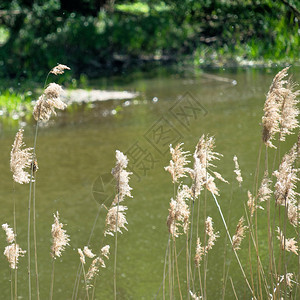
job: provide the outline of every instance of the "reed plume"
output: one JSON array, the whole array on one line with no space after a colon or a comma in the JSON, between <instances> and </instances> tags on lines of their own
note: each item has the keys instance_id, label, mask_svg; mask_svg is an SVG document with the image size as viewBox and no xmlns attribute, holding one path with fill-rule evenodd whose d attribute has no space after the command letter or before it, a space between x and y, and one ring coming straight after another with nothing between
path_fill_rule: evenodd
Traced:
<instances>
[{"instance_id":1,"label":"reed plume","mask_svg":"<svg viewBox=\"0 0 300 300\"><path fill-rule=\"evenodd\" d=\"M239 250L242 241L245 236L245 231L247 228L248 227L244 225L244 217L241 217L236 228L236 230L235 234L232 238L232 246L234 250Z\"/></svg>"},{"instance_id":2,"label":"reed plume","mask_svg":"<svg viewBox=\"0 0 300 300\"><path fill-rule=\"evenodd\" d=\"M215 160L219 160L223 155L219 153L213 151L215 147L215 142L213 137L202 135L198 142L193 156L194 160L194 166L193 170L190 170L190 174L193 181L192 190L194 197L200 196L199 195L204 186L211 192L215 195L219 195L219 190L216 185L214 181L215 178L227 182L219 173L210 171L210 168L214 168L215 166L212 162Z\"/></svg>"},{"instance_id":3,"label":"reed plume","mask_svg":"<svg viewBox=\"0 0 300 300\"><path fill-rule=\"evenodd\" d=\"M276 133L280 133L279 140L284 142L286 134L287 135L293 134L293 130L299 127L298 117L299 113L299 109L297 107L299 101L297 98L300 92L298 91L294 91L296 85L292 84L290 80L284 80L288 75L289 66L278 73L274 78L268 93L264 107L264 115L262 118L263 132L262 136L263 142L269 147L277 148L271 142L274 138Z\"/></svg>"},{"instance_id":4,"label":"reed plume","mask_svg":"<svg viewBox=\"0 0 300 300\"><path fill-rule=\"evenodd\" d=\"M122 234L121 228L125 228L123 229L128 230L126 227L127 222L125 212L128 208L125 206L120 205L118 206L114 206L109 209L106 218L106 229L104 233L104 235L114 235L114 233L118 232Z\"/></svg>"},{"instance_id":5,"label":"reed plume","mask_svg":"<svg viewBox=\"0 0 300 300\"><path fill-rule=\"evenodd\" d=\"M83 252L85 255L86 256L89 258L94 258L96 255L90 250L92 249L90 249L86 246L85 245Z\"/></svg>"},{"instance_id":6,"label":"reed plume","mask_svg":"<svg viewBox=\"0 0 300 300\"><path fill-rule=\"evenodd\" d=\"M101 248L101 253L105 258L109 259L109 253L110 255L109 249L110 251L110 246L108 245L105 246Z\"/></svg>"},{"instance_id":7,"label":"reed plume","mask_svg":"<svg viewBox=\"0 0 300 300\"><path fill-rule=\"evenodd\" d=\"M14 233L13 229L9 227L10 226L6 223L4 224L2 224L2 229L5 231L6 235L6 239L8 243L13 243L15 241L16 235Z\"/></svg>"},{"instance_id":8,"label":"reed plume","mask_svg":"<svg viewBox=\"0 0 300 300\"><path fill-rule=\"evenodd\" d=\"M242 181L243 183L243 177L242 179L241 171L239 167L237 156L234 156L233 159L235 165L235 169L234 172L236 175L236 180L238 181L240 188L241 186Z\"/></svg>"},{"instance_id":9,"label":"reed plume","mask_svg":"<svg viewBox=\"0 0 300 300\"><path fill-rule=\"evenodd\" d=\"M293 273L287 273L285 274L286 280L287 287L288 285L291 289L293 285L292 279L293 277Z\"/></svg>"},{"instance_id":10,"label":"reed plume","mask_svg":"<svg viewBox=\"0 0 300 300\"><path fill-rule=\"evenodd\" d=\"M44 92L39 98L33 110L33 115L36 121L42 120L47 121L50 119L52 112L55 116L56 115L55 108L62 110L63 110L68 106L61 100L60 96L62 92L63 94L63 90L61 86L55 83L50 83L46 89L45 88Z\"/></svg>"},{"instance_id":11,"label":"reed plume","mask_svg":"<svg viewBox=\"0 0 300 300\"><path fill-rule=\"evenodd\" d=\"M197 294L192 292L193 291L189 291L190 293L191 298L195 300L201 300L202 298L202 296L197 296Z\"/></svg>"},{"instance_id":12,"label":"reed plume","mask_svg":"<svg viewBox=\"0 0 300 300\"><path fill-rule=\"evenodd\" d=\"M268 177L268 172L266 171L262 180L260 187L258 191L258 196L259 202L264 202L269 200L273 192L270 188L272 182Z\"/></svg>"},{"instance_id":13,"label":"reed plume","mask_svg":"<svg viewBox=\"0 0 300 300\"><path fill-rule=\"evenodd\" d=\"M86 263L85 259L85 255L80 247L79 249L78 247L78 253L80 257L80 260L83 265Z\"/></svg>"},{"instance_id":14,"label":"reed plume","mask_svg":"<svg viewBox=\"0 0 300 300\"><path fill-rule=\"evenodd\" d=\"M103 259L99 257L96 257L92 262L86 275L86 278L87 282L91 282L99 272L100 267L105 268L106 268L106 266ZM88 287L91 287L91 285L88 285Z\"/></svg>"},{"instance_id":15,"label":"reed plume","mask_svg":"<svg viewBox=\"0 0 300 300\"><path fill-rule=\"evenodd\" d=\"M294 91L296 86L295 84L291 83L291 81L288 81L285 93L283 100L281 113L280 124L280 141L285 141L285 136L288 135L293 134L294 129L298 128L299 124L298 120L299 110L297 106L299 102L297 98L300 93L300 91L298 90Z\"/></svg>"},{"instance_id":16,"label":"reed plume","mask_svg":"<svg viewBox=\"0 0 300 300\"><path fill-rule=\"evenodd\" d=\"M181 234L179 231L178 226L182 227L185 234L188 232L190 211L189 206L187 202L191 197L191 191L189 187L185 185L178 187L177 196L176 194L176 199L171 198L168 218L167 219L167 224L169 231L169 232L173 237L177 237Z\"/></svg>"},{"instance_id":17,"label":"reed plume","mask_svg":"<svg viewBox=\"0 0 300 300\"><path fill-rule=\"evenodd\" d=\"M197 238L196 249L194 259L195 266L198 267L200 266L200 261L202 261L203 256L205 252L205 250L203 246L201 246L200 238L199 237Z\"/></svg>"},{"instance_id":18,"label":"reed plume","mask_svg":"<svg viewBox=\"0 0 300 300\"><path fill-rule=\"evenodd\" d=\"M209 250L211 250L214 245L216 240L219 236L218 233L220 232L214 232L213 226L213 222L211 217L208 216L205 223L206 233L207 237L208 235L208 240L207 244L205 248L205 249L206 254Z\"/></svg>"},{"instance_id":19,"label":"reed plume","mask_svg":"<svg viewBox=\"0 0 300 300\"><path fill-rule=\"evenodd\" d=\"M59 214L57 211L56 216L54 213L54 222L52 225L52 232L51 230L53 243L52 242L51 253L53 259L54 259L61 256L63 251L64 251L66 246L69 245L69 235L67 235L66 230L62 228L63 224L59 222Z\"/></svg>"},{"instance_id":20,"label":"reed plume","mask_svg":"<svg viewBox=\"0 0 300 300\"><path fill-rule=\"evenodd\" d=\"M298 145L294 144L290 151L284 155L278 169L272 173L277 179L275 186L275 195L276 203L279 205L287 206L288 212L288 217L290 222L293 226L297 226L299 217L298 210L297 198L300 194L296 190L297 186L296 185L299 180L298 175L299 169L294 167L295 162L297 158L297 146Z\"/></svg>"},{"instance_id":21,"label":"reed plume","mask_svg":"<svg viewBox=\"0 0 300 300\"><path fill-rule=\"evenodd\" d=\"M170 160L170 165L166 167L165 166L165 170L169 172L171 174L173 183L178 182L178 178L179 179L183 177L186 177L186 173L190 171L191 170L185 166L190 162L187 157L190 155L189 151L183 151L182 147L183 143L178 143L175 148L172 148L172 145L170 145L170 152L172 156L172 160Z\"/></svg>"},{"instance_id":22,"label":"reed plume","mask_svg":"<svg viewBox=\"0 0 300 300\"><path fill-rule=\"evenodd\" d=\"M25 255L26 251L27 250L22 250L19 246L15 241L16 236L13 231L13 229L9 227L9 225L5 223L6 224L2 224L2 227L6 234L6 239L9 244L9 245L5 247L4 254L6 257L9 263L11 269L17 269L18 265L19 257L23 257Z\"/></svg>"},{"instance_id":23,"label":"reed plume","mask_svg":"<svg viewBox=\"0 0 300 300\"><path fill-rule=\"evenodd\" d=\"M14 181L21 184L30 182L30 175L27 171L23 170L30 167L33 160L33 156L32 152L33 148L23 148L27 145L23 142L23 133L24 131L21 127L17 133L14 142L12 146L10 162L10 168L13 174L13 177Z\"/></svg>"},{"instance_id":24,"label":"reed plume","mask_svg":"<svg viewBox=\"0 0 300 300\"><path fill-rule=\"evenodd\" d=\"M264 115L262 118L263 131L262 136L263 142L269 147L277 148L271 142L274 138L275 134L280 131L280 116L283 98L286 94L286 90L283 86L288 82L284 78L289 75L287 74L289 67L287 67L280 71L274 78L267 95L264 107Z\"/></svg>"},{"instance_id":25,"label":"reed plume","mask_svg":"<svg viewBox=\"0 0 300 300\"><path fill-rule=\"evenodd\" d=\"M69 70L71 69L67 66L62 64L58 64L58 65L51 69L50 73L57 75L60 75L64 73L64 70Z\"/></svg>"},{"instance_id":26,"label":"reed plume","mask_svg":"<svg viewBox=\"0 0 300 300\"><path fill-rule=\"evenodd\" d=\"M285 251L296 253L294 254L298 255L298 250L297 241L293 238L287 239L282 232L279 227L277 227L277 231L278 235L277 237L280 242L280 243L282 250L287 250Z\"/></svg>"},{"instance_id":27,"label":"reed plume","mask_svg":"<svg viewBox=\"0 0 300 300\"><path fill-rule=\"evenodd\" d=\"M117 183L117 193L114 200L113 205L115 205L123 201L125 197L125 196L133 198L132 197L131 192L132 188L129 185L129 177L132 173L125 170L127 168L128 162L127 156L118 150L116 150L116 164L115 168L112 169L112 174L114 177Z\"/></svg>"},{"instance_id":28,"label":"reed plume","mask_svg":"<svg viewBox=\"0 0 300 300\"><path fill-rule=\"evenodd\" d=\"M109 259L109 251L110 247L111 246L107 245L103 247L102 247L100 251L101 255L100 253L101 256L96 257L92 262L90 266L86 275L86 280L88 284L88 288L92 287L91 282L94 278L98 275L100 267L105 268L106 268L105 261L104 263L103 257ZM92 258L96 255L93 254L93 256L88 256L91 258Z\"/></svg>"},{"instance_id":29,"label":"reed plume","mask_svg":"<svg viewBox=\"0 0 300 300\"><path fill-rule=\"evenodd\" d=\"M261 206L257 205L255 200L257 199L252 195L250 191L248 191L247 196L248 194L248 198L247 205L249 209L251 216L252 217L257 208L259 208L263 210L264 208Z\"/></svg>"}]
</instances>

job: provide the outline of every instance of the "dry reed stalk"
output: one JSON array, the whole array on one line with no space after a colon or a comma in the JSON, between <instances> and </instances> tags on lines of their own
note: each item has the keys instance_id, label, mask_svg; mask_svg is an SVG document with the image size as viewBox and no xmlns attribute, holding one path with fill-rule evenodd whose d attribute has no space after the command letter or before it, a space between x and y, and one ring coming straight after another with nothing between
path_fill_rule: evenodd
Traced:
<instances>
[{"instance_id":1,"label":"dry reed stalk","mask_svg":"<svg viewBox=\"0 0 300 300\"><path fill-rule=\"evenodd\" d=\"M184 143L178 143L174 149L170 144L170 151L172 159L170 162L169 166L165 167L165 170L171 174L174 188L174 194L171 200L170 204L169 215L167 219L167 224L169 231L169 241L172 235L173 240L173 247L172 256L175 260L176 270L179 289L180 297L182 297L180 288L180 284L176 251L175 237L178 237L178 226L183 226L184 233L188 235L189 223L189 216L190 212L187 204L183 198L191 198L190 196L186 196L185 193L191 194L187 186L182 187L179 185L176 197L176 183L179 183L179 178L187 177L187 173L190 173L190 168L186 167L189 162L188 157L190 155L189 151L183 151L182 147ZM163 280L163 291L165 288L165 280ZM187 272L187 285L189 281ZM164 279L165 277L165 267L164 269ZM168 241L168 245L172 246ZM172 261L173 266L175 261ZM166 266L166 259L165 264ZM173 272L174 274L174 267Z\"/></svg>"},{"instance_id":2,"label":"dry reed stalk","mask_svg":"<svg viewBox=\"0 0 300 300\"><path fill-rule=\"evenodd\" d=\"M33 116L37 122L36 126L34 139L33 154L32 153L33 160L31 164L30 183L28 205L28 278L29 300L31 300L31 271L30 267L31 263L30 241L31 223L31 210L32 188L33 184L33 218L34 240L35 262L35 267L37 290L37 299L39 300L39 293L38 270L37 254L36 231L36 222L35 199L35 189L36 181L32 178L37 169L37 165L35 153L36 149L38 130L39 126L39 122L42 120L46 121L50 119L51 113L55 114L54 107L61 109L63 109L67 106L60 100L60 94L63 90L60 86L54 83L50 83L48 87L45 88L49 74L52 73L56 75L63 74L65 69L70 70L70 68L64 65L58 65L57 67L52 69L48 74L45 81L44 88L44 92L39 98L33 110ZM54 261L53 263L53 278L54 276Z\"/></svg>"},{"instance_id":3,"label":"dry reed stalk","mask_svg":"<svg viewBox=\"0 0 300 300\"><path fill-rule=\"evenodd\" d=\"M92 283L93 279L95 282L95 279L99 272L100 267L105 268L106 268L105 262L104 262L103 258L105 258L109 259L109 251L110 247L111 246L107 245L103 247L102 247L100 251L100 255L95 258L93 257L97 256L86 246L84 247L83 252L79 247L78 249L78 253L79 253L82 270L84 278L85 288L87 295L88 300L89 298L89 288L94 287ZM84 266L86 263L86 257L89 258L94 258L89 268L87 274L85 271Z\"/></svg>"},{"instance_id":4,"label":"dry reed stalk","mask_svg":"<svg viewBox=\"0 0 300 300\"><path fill-rule=\"evenodd\" d=\"M128 161L127 156L118 150L116 150L116 165L112 170L112 174L116 181L116 187L117 191L116 195L108 212L106 218L106 222L104 235L115 235L115 246L114 269L114 299L116 300L117 296L116 272L117 258L117 238L118 232L122 233L121 228L127 230L126 226L127 222L125 212L127 210L127 206L119 205L120 202L124 201L125 196L132 197L131 192L132 189L129 185L129 177L132 173L127 171Z\"/></svg>"},{"instance_id":5,"label":"dry reed stalk","mask_svg":"<svg viewBox=\"0 0 300 300\"><path fill-rule=\"evenodd\" d=\"M222 212L221 208L217 199L213 192L211 193L214 199L216 205L218 209L222 220L227 234L231 244L233 247L233 242L230 235L225 219ZM235 255L242 273L244 279L248 287L254 298L255 299L256 299L254 291L251 287L245 273L239 258L235 249L233 249Z\"/></svg>"},{"instance_id":6,"label":"dry reed stalk","mask_svg":"<svg viewBox=\"0 0 300 300\"><path fill-rule=\"evenodd\" d=\"M207 297L206 292L207 270L209 269L207 268L208 262L208 251L211 250L214 245L217 238L219 237L218 232L214 233L212 218L208 216L205 222L205 242L206 244L204 248L204 291L204 295L205 299ZM208 237L207 244L206 241L206 237Z\"/></svg>"}]
</instances>

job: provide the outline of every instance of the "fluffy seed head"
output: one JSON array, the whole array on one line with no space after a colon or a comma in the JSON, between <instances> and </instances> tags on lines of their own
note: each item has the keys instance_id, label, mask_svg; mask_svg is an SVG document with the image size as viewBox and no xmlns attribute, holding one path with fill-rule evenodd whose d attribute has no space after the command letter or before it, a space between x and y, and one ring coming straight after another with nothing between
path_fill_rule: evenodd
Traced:
<instances>
[{"instance_id":1,"label":"fluffy seed head","mask_svg":"<svg viewBox=\"0 0 300 300\"><path fill-rule=\"evenodd\" d=\"M71 69L67 66L62 64L59 64L53 68L50 72L51 73L56 74L54 75L59 75L64 73L64 70L69 70Z\"/></svg>"},{"instance_id":2,"label":"fluffy seed head","mask_svg":"<svg viewBox=\"0 0 300 300\"><path fill-rule=\"evenodd\" d=\"M105 258L109 259L109 253L110 255L109 249L110 251L110 246L108 245L105 246L101 248L101 253Z\"/></svg>"},{"instance_id":3,"label":"fluffy seed head","mask_svg":"<svg viewBox=\"0 0 300 300\"><path fill-rule=\"evenodd\" d=\"M170 144L170 152L172 156L172 159L169 166L165 167L165 170L169 172L171 174L173 183L178 182L178 178L179 179L183 177L186 177L186 173L189 172L190 169L185 166L190 162L187 158L190 155L188 151L184 152L182 148L183 143L180 143L176 145L175 150Z\"/></svg>"},{"instance_id":4,"label":"fluffy seed head","mask_svg":"<svg viewBox=\"0 0 300 300\"><path fill-rule=\"evenodd\" d=\"M271 189L270 188L272 182L268 177L268 173L266 172L263 179L261 183L261 185L258 191L258 196L259 202L264 202L269 200L271 196L272 192L273 193Z\"/></svg>"},{"instance_id":5,"label":"fluffy seed head","mask_svg":"<svg viewBox=\"0 0 300 300\"><path fill-rule=\"evenodd\" d=\"M112 174L116 180L117 184L117 194L115 197L113 204L116 204L122 202L126 196L133 198L132 197L131 192L132 188L129 185L129 177L132 173L125 170L128 164L128 161L127 156L118 150L116 150L116 164L115 168L112 169Z\"/></svg>"},{"instance_id":6,"label":"fluffy seed head","mask_svg":"<svg viewBox=\"0 0 300 300\"><path fill-rule=\"evenodd\" d=\"M236 180L238 181L240 188L241 186L242 181L243 183L243 179L241 175L241 171L239 167L237 156L234 156L233 159L235 165L235 169L234 172L236 175Z\"/></svg>"},{"instance_id":7,"label":"fluffy seed head","mask_svg":"<svg viewBox=\"0 0 300 300\"><path fill-rule=\"evenodd\" d=\"M261 206L257 205L255 199L256 201L256 198L252 196L251 192L249 190L248 192L248 198L247 205L249 209L251 216L252 217L257 208L259 208L263 210L264 208Z\"/></svg>"},{"instance_id":8,"label":"fluffy seed head","mask_svg":"<svg viewBox=\"0 0 300 300\"><path fill-rule=\"evenodd\" d=\"M211 250L214 245L217 238L219 237L218 232L215 233L213 227L213 223L212 218L208 216L205 223L206 231L206 233L209 238L207 244L206 248L205 246L205 250L206 254L209 250Z\"/></svg>"},{"instance_id":9,"label":"fluffy seed head","mask_svg":"<svg viewBox=\"0 0 300 300\"><path fill-rule=\"evenodd\" d=\"M63 251L64 251L66 246L69 245L69 235L66 234L66 230L63 229L63 224L59 222L59 214L57 211L56 216L54 213L54 222L52 225L52 232L51 230L53 242L51 249L51 254L53 258L54 259L61 256Z\"/></svg>"},{"instance_id":10,"label":"fluffy seed head","mask_svg":"<svg viewBox=\"0 0 300 300\"><path fill-rule=\"evenodd\" d=\"M179 186L175 200L172 198L170 202L169 214L167 220L167 224L169 232L173 237L178 237L180 233L179 230L178 226L182 227L185 234L188 232L189 224L189 219L190 213L189 206L187 203L188 199L191 199L191 191L189 187L185 185L181 186Z\"/></svg>"},{"instance_id":11,"label":"fluffy seed head","mask_svg":"<svg viewBox=\"0 0 300 300\"><path fill-rule=\"evenodd\" d=\"M17 133L14 142L12 146L10 162L10 168L13 174L13 178L15 182L17 182L21 184L30 182L30 175L27 171L23 170L29 167L30 167L33 159L33 155L32 152L33 148L27 148L21 149L26 146L25 145L23 141L23 131L25 131L21 128Z\"/></svg>"},{"instance_id":12,"label":"fluffy seed head","mask_svg":"<svg viewBox=\"0 0 300 300\"><path fill-rule=\"evenodd\" d=\"M63 93L63 90L61 86L55 83L50 83L46 89L45 88L44 92L39 98L33 110L33 115L36 121L42 120L47 121L48 121L52 113L55 115L56 113L54 109L55 108L62 110L64 110L67 106L60 98L61 93Z\"/></svg>"},{"instance_id":13,"label":"fluffy seed head","mask_svg":"<svg viewBox=\"0 0 300 300\"><path fill-rule=\"evenodd\" d=\"M298 128L299 124L298 120L299 110L297 106L299 102L297 98L300 93L299 90L295 92L295 85L289 80L284 79L288 74L289 67L285 68L276 75L269 90L265 104L264 109L264 116L262 117L263 131L262 137L264 142L267 146L277 148L272 144L271 140L274 139L276 133L279 133L279 141L285 141L285 136L293 133L294 129Z\"/></svg>"},{"instance_id":14,"label":"fluffy seed head","mask_svg":"<svg viewBox=\"0 0 300 300\"><path fill-rule=\"evenodd\" d=\"M86 263L85 258L85 256L83 252L79 247L78 249L78 253L80 256L80 260L82 264L85 264Z\"/></svg>"},{"instance_id":15,"label":"fluffy seed head","mask_svg":"<svg viewBox=\"0 0 300 300\"><path fill-rule=\"evenodd\" d=\"M92 262L86 275L86 279L88 284L88 287L92 287L91 282L99 272L99 268L101 267L105 268L106 267L104 262L102 258L98 257L96 257Z\"/></svg>"},{"instance_id":16,"label":"fluffy seed head","mask_svg":"<svg viewBox=\"0 0 300 300\"><path fill-rule=\"evenodd\" d=\"M26 252L26 251L21 249L18 244L14 243L11 244L5 247L4 254L6 256L9 263L11 269L17 269L18 267L18 263L19 257L23 257Z\"/></svg>"},{"instance_id":17,"label":"fluffy seed head","mask_svg":"<svg viewBox=\"0 0 300 300\"><path fill-rule=\"evenodd\" d=\"M284 78L288 75L289 66L281 71L275 76L268 92L264 107L264 115L262 118L263 131L262 136L263 142L269 147L275 147L271 141L274 137L276 133L280 131L280 123L282 102L284 97L286 93L284 86L287 82Z\"/></svg>"},{"instance_id":18,"label":"fluffy seed head","mask_svg":"<svg viewBox=\"0 0 300 300\"><path fill-rule=\"evenodd\" d=\"M295 91L294 91L296 86L297 85L293 84L289 81L288 81L282 105L282 108L280 122L280 141L285 141L285 136L288 135L293 134L294 129L298 128L299 126L298 118L299 112L298 105L299 101L297 98L300 92L299 90Z\"/></svg>"},{"instance_id":19,"label":"fluffy seed head","mask_svg":"<svg viewBox=\"0 0 300 300\"><path fill-rule=\"evenodd\" d=\"M227 182L219 173L215 172L209 172L209 169L215 167L212 162L214 160L219 160L222 155L218 153L213 151L215 145L214 138L208 136L202 135L197 145L193 156L194 158L194 166L193 170L190 170L190 174L193 181L192 190L194 197L198 197L204 185L212 194L219 195L219 191L214 181L215 177L225 182Z\"/></svg>"},{"instance_id":20,"label":"fluffy seed head","mask_svg":"<svg viewBox=\"0 0 300 300\"><path fill-rule=\"evenodd\" d=\"M195 266L198 267L200 266L200 261L202 260L203 254L204 256L205 251L204 247L201 246L200 238L198 236L196 246L196 251L194 259Z\"/></svg>"},{"instance_id":21,"label":"fluffy seed head","mask_svg":"<svg viewBox=\"0 0 300 300\"><path fill-rule=\"evenodd\" d=\"M287 250L285 251L296 253L294 254L298 255L298 249L297 242L294 238L286 239L283 234L279 227L277 227L277 231L278 235L277 238L279 239L281 246L282 250Z\"/></svg>"},{"instance_id":22,"label":"fluffy seed head","mask_svg":"<svg viewBox=\"0 0 300 300\"><path fill-rule=\"evenodd\" d=\"M277 179L275 186L275 197L277 205L282 205L287 207L288 217L289 221L294 227L298 226L299 222L299 210L298 197L300 194L296 191L297 187L297 183L299 180L298 175L299 169L294 167L295 162L297 158L297 145L295 144L287 154L285 154L279 167L273 174Z\"/></svg>"},{"instance_id":23,"label":"fluffy seed head","mask_svg":"<svg viewBox=\"0 0 300 300\"><path fill-rule=\"evenodd\" d=\"M92 254L92 251L86 246L85 246L83 251L85 255L89 258L92 258L96 256L93 252Z\"/></svg>"},{"instance_id":24,"label":"fluffy seed head","mask_svg":"<svg viewBox=\"0 0 300 300\"><path fill-rule=\"evenodd\" d=\"M11 229L7 223L3 224L2 225L2 229L5 231L6 235L6 239L8 243L12 243L15 242L15 235L12 228Z\"/></svg>"},{"instance_id":25,"label":"fluffy seed head","mask_svg":"<svg viewBox=\"0 0 300 300\"><path fill-rule=\"evenodd\" d=\"M106 218L106 229L104 235L108 235L106 234L112 235L116 232L122 233L121 229L123 228L127 230L126 226L127 222L125 212L128 208L125 206L120 205L118 206L114 206L109 209Z\"/></svg>"},{"instance_id":26,"label":"fluffy seed head","mask_svg":"<svg viewBox=\"0 0 300 300\"><path fill-rule=\"evenodd\" d=\"M239 221L237 226L235 235L232 238L232 245L234 250L239 250L242 241L245 236L245 231L247 227L247 226L244 225L244 217L241 217Z\"/></svg>"}]
</instances>

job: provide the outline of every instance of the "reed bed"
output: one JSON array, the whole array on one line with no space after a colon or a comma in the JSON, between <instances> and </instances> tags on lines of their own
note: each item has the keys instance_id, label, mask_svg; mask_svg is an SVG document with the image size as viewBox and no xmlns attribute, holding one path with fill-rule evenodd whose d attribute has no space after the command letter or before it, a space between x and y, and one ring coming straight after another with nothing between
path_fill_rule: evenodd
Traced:
<instances>
[{"instance_id":1,"label":"reed bed","mask_svg":"<svg viewBox=\"0 0 300 300\"><path fill-rule=\"evenodd\" d=\"M230 289L237 300L242 285L233 281L228 260L237 263L244 291L244 299L298 299L300 294L299 271L299 195L297 191L300 141L298 130L298 140L287 153L281 154L280 149L287 135L296 135L299 127L298 117L299 89L288 77L289 66L275 76L266 97L262 119L262 136L252 190L248 191L240 205L244 208L244 214L236 217L236 227L230 228L223 212L223 203L219 201L220 193L218 186L219 182L242 188L244 180L237 156L233 157L232 171L233 179L230 183L217 170L216 165L222 165L222 154L216 151L217 145L214 137L207 134L201 136L193 153L184 150L184 144L170 145L171 160L165 171L170 173L173 186L173 193L170 197L169 210L166 214L166 248L163 267L161 271L162 285L155 298L166 299L208 299L208 286L209 266L214 263L211 251L219 241L221 228L216 228L213 219L207 211L208 203L213 203L225 230L224 259L222 285L222 299L226 299L226 290ZM14 200L14 221L13 228L6 223L1 225L6 235L7 245L4 250L11 273L10 283L11 299L18 299L18 281L27 279L20 279L17 272L19 259L27 255L28 293L21 296L30 299L40 299L40 293L36 221L36 199L38 160L36 153L39 126L49 121L56 109L65 109L66 105L59 96L63 93L62 87L55 83L46 84L50 74L59 75L70 69L66 66L59 64L50 71L45 82L44 91L38 100L33 110L33 116L36 121L33 147L26 147L23 138L24 130L20 128L12 145L10 166L15 184L29 184L28 204L27 249L17 243L17 225L16 212L18 208ZM78 249L78 268L72 291L64 291L68 299L96 299L97 279L100 272L104 276L107 263L113 265L113 284L112 299L124 298L118 288L117 258L118 254L118 234L126 234L128 224L126 214L128 208L133 209L128 200L128 206L123 203L132 196L129 183L132 173L128 171L128 157L117 149L116 154L116 164L111 172L115 182L115 196L110 204L104 203L100 205L88 242ZM51 252L52 262L52 270L49 282L49 299L53 299L55 288L55 270L56 258L62 256L65 248L72 245L72 238L68 234L65 225L60 222L60 214L56 212L51 230L52 240ZM90 249L90 240L100 216L100 211L105 211L106 218L102 220L104 229L96 250ZM268 252L267 264L261 253L262 241L259 237L259 218L265 218L267 222L266 236ZM240 250L246 248L248 257L240 256ZM290 271L291 265L298 265L298 272ZM110 235L114 237L114 243L106 238ZM34 273L35 284L31 281ZM231 202L234 192L230 196Z\"/></svg>"}]
</instances>

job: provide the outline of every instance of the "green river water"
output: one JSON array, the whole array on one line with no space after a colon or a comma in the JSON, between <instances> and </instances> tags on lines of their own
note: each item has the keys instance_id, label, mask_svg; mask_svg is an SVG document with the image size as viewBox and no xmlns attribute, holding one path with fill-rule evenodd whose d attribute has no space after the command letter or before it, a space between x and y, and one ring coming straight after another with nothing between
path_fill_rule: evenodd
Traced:
<instances>
[{"instance_id":1,"label":"green river water","mask_svg":"<svg viewBox=\"0 0 300 300\"><path fill-rule=\"evenodd\" d=\"M221 193L218 198L232 235L239 219L244 213L244 205L247 200L247 191L252 190L258 152L261 142L261 117L266 94L274 76L280 69L276 69L208 70L200 74L168 72L161 70L150 73L140 73L125 79L104 79L92 82L93 88L137 91L140 95L134 100L117 100L74 106L52 118L48 126L39 129L36 153L39 165L36 181L36 208L38 261L40 282L40 299L48 299L51 279L51 227L54 212L58 211L71 240L70 245L55 263L54 299L71 299L79 261L78 248L83 248L87 243L100 206L113 189L109 185L111 169L115 166L115 153L117 149L128 154L129 166L134 173L130 182L133 198L127 198L123 204L128 206L127 214L128 230L118 237L117 289L119 299L162 299L162 282L165 254L168 238L166 223L170 199L173 195L173 186L170 175L163 168L169 164L169 144L184 143L184 149L192 151L201 135L206 133L216 137L216 151L225 155L216 163L217 169L231 184L216 181ZM0 138L1 161L0 168L1 199L0 222L13 225L13 204L15 198L18 241L22 249L27 249L27 217L29 185L13 184L12 177L9 167L10 151L18 127L2 126ZM220 237L208 255L207 292L208 299L221 299L224 257L224 243L230 249L222 221L212 198L208 194L206 214L213 218L215 228L219 233ZM113 299L113 283L114 237L102 238L106 213L103 207L99 214L90 243L91 248L95 253L105 244L111 244L111 259L106 261L107 269L100 269L95 292L95 299ZM230 251L226 253L225 263L240 299L249 299L250 295L234 257ZM10 299L10 271L5 256L0 256L0 299ZM20 258L18 273L18 289L19 299L28 299L27 260L27 256ZM177 241L178 252L182 251L179 257L179 265L183 298L187 299L185 275L185 236L180 236ZM263 262L268 263L268 248L265 228L267 223L265 212L260 211L259 226L262 230L258 232L261 245L260 249ZM235 181L233 155L238 157L244 181L240 189ZM25 126L25 141L27 146L32 146L35 128L33 123ZM246 240L239 253L244 267L248 271L247 244ZM288 138L281 150L283 154L296 140L296 135ZM290 70L294 81L300 82L300 70L294 67ZM228 278L225 299L233 299L232 287ZM4 230L0 235L0 249L2 253L6 244ZM35 298L34 260L32 256L32 274L33 300ZM82 284L78 293L78 299L86 299ZM295 262L291 256L290 263Z\"/></svg>"}]
</instances>

